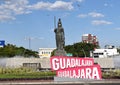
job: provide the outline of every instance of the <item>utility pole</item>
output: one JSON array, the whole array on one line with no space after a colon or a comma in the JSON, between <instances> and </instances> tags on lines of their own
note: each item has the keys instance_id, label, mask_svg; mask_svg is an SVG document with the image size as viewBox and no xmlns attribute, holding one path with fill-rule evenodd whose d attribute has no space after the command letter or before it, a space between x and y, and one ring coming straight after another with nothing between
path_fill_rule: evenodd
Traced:
<instances>
[{"instance_id":1,"label":"utility pole","mask_svg":"<svg viewBox=\"0 0 120 85\"><path fill-rule=\"evenodd\" d=\"M30 51L31 49L31 40L34 38L30 37L25 37L25 40L28 40L28 47Z\"/></svg>"},{"instance_id":2,"label":"utility pole","mask_svg":"<svg viewBox=\"0 0 120 85\"><path fill-rule=\"evenodd\" d=\"M31 51L31 37L28 38L29 42L29 48Z\"/></svg>"},{"instance_id":3,"label":"utility pole","mask_svg":"<svg viewBox=\"0 0 120 85\"><path fill-rule=\"evenodd\" d=\"M31 40L34 38L30 37L25 37L25 40L28 40L28 45L30 51L31 49Z\"/></svg>"},{"instance_id":4,"label":"utility pole","mask_svg":"<svg viewBox=\"0 0 120 85\"><path fill-rule=\"evenodd\" d=\"M31 49L31 40L35 39L39 39L40 40L45 39L41 37L40 38L34 37L25 37L25 40L28 40L28 46L30 51Z\"/></svg>"}]
</instances>

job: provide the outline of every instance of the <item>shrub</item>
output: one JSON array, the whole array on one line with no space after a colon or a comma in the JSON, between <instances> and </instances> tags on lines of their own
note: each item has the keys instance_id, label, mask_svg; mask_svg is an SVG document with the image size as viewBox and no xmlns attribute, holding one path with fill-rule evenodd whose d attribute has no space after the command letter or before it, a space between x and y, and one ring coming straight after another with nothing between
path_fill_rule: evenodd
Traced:
<instances>
[{"instance_id":1,"label":"shrub","mask_svg":"<svg viewBox=\"0 0 120 85\"><path fill-rule=\"evenodd\" d=\"M43 72L38 71L34 71L34 70L30 68L26 68L20 67L22 68L0 68L0 79L6 79L4 78L8 79L9 77L9 79L18 78L40 78L51 77L55 76L55 72L49 71L41 71Z\"/></svg>"}]
</instances>

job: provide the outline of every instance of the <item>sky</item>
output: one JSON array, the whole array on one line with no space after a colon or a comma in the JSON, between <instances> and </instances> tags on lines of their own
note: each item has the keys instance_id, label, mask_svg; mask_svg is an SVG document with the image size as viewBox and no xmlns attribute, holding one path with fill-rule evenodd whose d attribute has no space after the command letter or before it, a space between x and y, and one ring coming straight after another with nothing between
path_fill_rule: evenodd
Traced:
<instances>
[{"instance_id":1,"label":"sky","mask_svg":"<svg viewBox=\"0 0 120 85\"><path fill-rule=\"evenodd\" d=\"M82 41L82 38L81 38L83 34L92 34L98 37L99 43L102 48L106 45L109 45L120 46L120 36L119 38L120 32L120 10L119 12L120 6L120 0L0 0L0 40L5 40L6 45L7 44L11 44L15 45L19 47L21 46L29 49L29 48L33 50L38 51L39 48L55 48L56 46L54 29L55 27L54 21L54 17L56 17L56 24L57 26L58 19L61 18L63 29L64 27L65 37L65 45L70 45Z\"/></svg>"}]
</instances>

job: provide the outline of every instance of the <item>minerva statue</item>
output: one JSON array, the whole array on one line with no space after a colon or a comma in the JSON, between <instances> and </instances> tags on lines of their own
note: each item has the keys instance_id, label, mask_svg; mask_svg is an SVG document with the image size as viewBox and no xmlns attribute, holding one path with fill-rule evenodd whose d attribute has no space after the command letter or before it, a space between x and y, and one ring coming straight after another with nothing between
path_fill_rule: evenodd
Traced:
<instances>
[{"instance_id":1,"label":"minerva statue","mask_svg":"<svg viewBox=\"0 0 120 85\"><path fill-rule=\"evenodd\" d=\"M58 24L58 28L55 28L54 33L55 31L56 44L57 49L55 53L55 55L60 56L65 56L66 54L66 52L64 50L65 43L65 39L64 30L62 26L61 19L59 19Z\"/></svg>"}]
</instances>

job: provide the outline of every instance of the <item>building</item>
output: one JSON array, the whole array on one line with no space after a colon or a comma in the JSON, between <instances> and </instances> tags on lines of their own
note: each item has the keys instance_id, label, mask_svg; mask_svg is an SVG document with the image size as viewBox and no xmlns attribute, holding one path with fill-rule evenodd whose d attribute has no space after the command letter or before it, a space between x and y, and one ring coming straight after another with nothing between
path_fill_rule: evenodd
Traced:
<instances>
[{"instance_id":1,"label":"building","mask_svg":"<svg viewBox=\"0 0 120 85\"><path fill-rule=\"evenodd\" d=\"M39 48L39 57L42 58L50 58L52 51L56 49L54 48Z\"/></svg>"},{"instance_id":2,"label":"building","mask_svg":"<svg viewBox=\"0 0 120 85\"><path fill-rule=\"evenodd\" d=\"M99 45L99 43L97 38L98 37L91 34L83 34L82 37L82 42L86 43L90 43L95 45Z\"/></svg>"},{"instance_id":3,"label":"building","mask_svg":"<svg viewBox=\"0 0 120 85\"><path fill-rule=\"evenodd\" d=\"M117 56L120 54L118 53L116 48L111 49L113 48L108 49L110 48L105 49L107 48L103 49L95 49L94 51L90 52L90 56L94 58L108 58L112 57Z\"/></svg>"}]
</instances>

